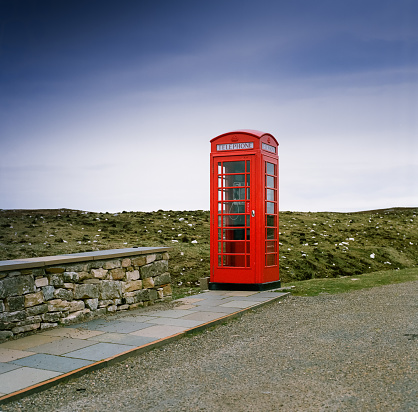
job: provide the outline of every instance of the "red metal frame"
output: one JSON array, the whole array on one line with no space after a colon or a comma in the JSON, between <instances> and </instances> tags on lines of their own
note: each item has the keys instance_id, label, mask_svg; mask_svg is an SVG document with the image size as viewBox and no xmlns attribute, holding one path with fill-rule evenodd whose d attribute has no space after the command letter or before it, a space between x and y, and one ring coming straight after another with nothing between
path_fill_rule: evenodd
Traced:
<instances>
[{"instance_id":1,"label":"red metal frame","mask_svg":"<svg viewBox=\"0 0 418 412\"><path fill-rule=\"evenodd\" d=\"M245 288L263 288L263 285L276 287L280 284L279 275L279 224L278 201L279 184L278 163L278 144L275 138L270 134L252 130L242 130L223 134L211 140L211 262L210 285L213 289L236 285Z\"/></svg>"}]
</instances>

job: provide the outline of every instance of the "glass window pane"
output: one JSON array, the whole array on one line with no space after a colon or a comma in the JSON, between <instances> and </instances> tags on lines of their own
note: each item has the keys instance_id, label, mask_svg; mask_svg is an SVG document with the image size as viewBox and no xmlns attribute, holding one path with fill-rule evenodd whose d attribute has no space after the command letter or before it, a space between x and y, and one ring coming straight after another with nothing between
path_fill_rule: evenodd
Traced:
<instances>
[{"instance_id":1,"label":"glass window pane","mask_svg":"<svg viewBox=\"0 0 418 412\"><path fill-rule=\"evenodd\" d=\"M222 174L223 172L223 170L221 162L218 162L218 174Z\"/></svg>"},{"instance_id":2,"label":"glass window pane","mask_svg":"<svg viewBox=\"0 0 418 412\"><path fill-rule=\"evenodd\" d=\"M271 176L266 176L266 186L270 188L275 188L275 178Z\"/></svg>"},{"instance_id":3,"label":"glass window pane","mask_svg":"<svg viewBox=\"0 0 418 412\"><path fill-rule=\"evenodd\" d=\"M266 266L272 266L276 265L276 254L270 254L266 255Z\"/></svg>"},{"instance_id":4,"label":"glass window pane","mask_svg":"<svg viewBox=\"0 0 418 412\"><path fill-rule=\"evenodd\" d=\"M267 241L266 244L266 253L271 253L276 252L276 241Z\"/></svg>"},{"instance_id":5,"label":"glass window pane","mask_svg":"<svg viewBox=\"0 0 418 412\"><path fill-rule=\"evenodd\" d=\"M246 170L248 174L250 171L250 161L247 161L247 169Z\"/></svg>"},{"instance_id":6,"label":"glass window pane","mask_svg":"<svg viewBox=\"0 0 418 412\"><path fill-rule=\"evenodd\" d=\"M248 228L250 225L250 216L248 215L246 215L246 224Z\"/></svg>"},{"instance_id":7,"label":"glass window pane","mask_svg":"<svg viewBox=\"0 0 418 412\"><path fill-rule=\"evenodd\" d=\"M275 165L271 163L267 162L266 163L266 173L271 175L275 175Z\"/></svg>"},{"instance_id":8,"label":"glass window pane","mask_svg":"<svg viewBox=\"0 0 418 412\"><path fill-rule=\"evenodd\" d=\"M247 255L246 258L246 267L250 267L251 266L250 263L250 255Z\"/></svg>"},{"instance_id":9,"label":"glass window pane","mask_svg":"<svg viewBox=\"0 0 418 412\"><path fill-rule=\"evenodd\" d=\"M218 239L221 240L222 238L222 230L220 229L218 229Z\"/></svg>"},{"instance_id":10,"label":"glass window pane","mask_svg":"<svg viewBox=\"0 0 418 412\"><path fill-rule=\"evenodd\" d=\"M244 228L240 229L242 228L238 229L224 229L223 232L223 239L226 240L245 240L245 230Z\"/></svg>"},{"instance_id":11,"label":"glass window pane","mask_svg":"<svg viewBox=\"0 0 418 412\"><path fill-rule=\"evenodd\" d=\"M247 199L250 199L250 188L247 188Z\"/></svg>"},{"instance_id":12,"label":"glass window pane","mask_svg":"<svg viewBox=\"0 0 418 412\"><path fill-rule=\"evenodd\" d=\"M225 181L224 182L224 186L228 187L245 186L245 174L238 174L236 175L225 175L224 177Z\"/></svg>"},{"instance_id":13,"label":"glass window pane","mask_svg":"<svg viewBox=\"0 0 418 412\"><path fill-rule=\"evenodd\" d=\"M250 252L250 242L246 242L246 253L249 254Z\"/></svg>"},{"instance_id":14,"label":"glass window pane","mask_svg":"<svg viewBox=\"0 0 418 412\"><path fill-rule=\"evenodd\" d=\"M245 202L228 202L224 203L224 213L230 214L245 213Z\"/></svg>"},{"instance_id":15,"label":"glass window pane","mask_svg":"<svg viewBox=\"0 0 418 412\"><path fill-rule=\"evenodd\" d=\"M276 229L274 228L267 228L266 231L267 239L275 239L275 235Z\"/></svg>"},{"instance_id":16,"label":"glass window pane","mask_svg":"<svg viewBox=\"0 0 418 412\"><path fill-rule=\"evenodd\" d=\"M218 201L221 201L222 200L222 196L225 191L226 190L221 189L218 189Z\"/></svg>"},{"instance_id":17,"label":"glass window pane","mask_svg":"<svg viewBox=\"0 0 418 412\"><path fill-rule=\"evenodd\" d=\"M245 262L246 256L244 255L224 255L224 265L222 266L237 267L245 267Z\"/></svg>"},{"instance_id":18,"label":"glass window pane","mask_svg":"<svg viewBox=\"0 0 418 412\"><path fill-rule=\"evenodd\" d=\"M274 204L275 206L275 204L271 202L266 202L266 213L269 214L274 214L275 212Z\"/></svg>"},{"instance_id":19,"label":"glass window pane","mask_svg":"<svg viewBox=\"0 0 418 412\"><path fill-rule=\"evenodd\" d=\"M274 215L267 215L266 218L266 226L271 226L269 227L273 226L274 228L275 224L275 220L276 220Z\"/></svg>"},{"instance_id":20,"label":"glass window pane","mask_svg":"<svg viewBox=\"0 0 418 412\"><path fill-rule=\"evenodd\" d=\"M222 257L220 254L218 257L218 266L222 266Z\"/></svg>"},{"instance_id":21,"label":"glass window pane","mask_svg":"<svg viewBox=\"0 0 418 412\"><path fill-rule=\"evenodd\" d=\"M275 194L275 190L271 189L266 189L266 200L270 201L274 201L275 199L274 200Z\"/></svg>"},{"instance_id":22,"label":"glass window pane","mask_svg":"<svg viewBox=\"0 0 418 412\"><path fill-rule=\"evenodd\" d=\"M248 174L245 176L247 177L246 180L246 185L249 186L250 186L250 175Z\"/></svg>"},{"instance_id":23,"label":"glass window pane","mask_svg":"<svg viewBox=\"0 0 418 412\"><path fill-rule=\"evenodd\" d=\"M225 227L245 227L245 215L226 215L225 217L224 215L223 223Z\"/></svg>"},{"instance_id":24,"label":"glass window pane","mask_svg":"<svg viewBox=\"0 0 418 412\"><path fill-rule=\"evenodd\" d=\"M230 162L225 162L223 163L224 169L224 173L228 174L233 173L245 173L245 161L232 161Z\"/></svg>"}]
</instances>

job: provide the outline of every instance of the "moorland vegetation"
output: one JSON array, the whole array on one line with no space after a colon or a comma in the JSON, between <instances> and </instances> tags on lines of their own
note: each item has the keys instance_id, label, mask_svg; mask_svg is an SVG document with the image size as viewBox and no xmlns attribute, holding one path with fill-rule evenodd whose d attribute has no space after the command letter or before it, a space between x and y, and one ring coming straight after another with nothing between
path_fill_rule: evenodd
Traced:
<instances>
[{"instance_id":1,"label":"moorland vegetation","mask_svg":"<svg viewBox=\"0 0 418 412\"><path fill-rule=\"evenodd\" d=\"M186 293L197 289L199 278L209 276L209 259L210 221L209 212L201 210L187 211L173 211L102 213L65 209L47 209L43 210L0 210L0 260L14 259L139 246L171 246L170 269L174 287ZM395 208L351 213L319 212L280 212L280 277L283 282L322 278L337 278L365 274L378 271L416 268L418 264L418 208Z\"/></svg>"}]
</instances>

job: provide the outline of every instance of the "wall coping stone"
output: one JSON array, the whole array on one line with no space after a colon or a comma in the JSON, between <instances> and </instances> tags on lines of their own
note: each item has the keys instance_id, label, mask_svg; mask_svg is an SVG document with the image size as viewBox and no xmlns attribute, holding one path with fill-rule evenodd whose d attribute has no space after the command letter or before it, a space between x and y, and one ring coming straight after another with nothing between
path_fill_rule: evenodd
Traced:
<instances>
[{"instance_id":1,"label":"wall coping stone","mask_svg":"<svg viewBox=\"0 0 418 412\"><path fill-rule=\"evenodd\" d=\"M13 270L35 268L65 263L69 263L86 261L99 260L110 258L129 256L163 252L171 250L173 248L161 246L162 247L138 247L119 249L114 249L98 251L76 253L32 258L0 261L0 272Z\"/></svg>"}]
</instances>

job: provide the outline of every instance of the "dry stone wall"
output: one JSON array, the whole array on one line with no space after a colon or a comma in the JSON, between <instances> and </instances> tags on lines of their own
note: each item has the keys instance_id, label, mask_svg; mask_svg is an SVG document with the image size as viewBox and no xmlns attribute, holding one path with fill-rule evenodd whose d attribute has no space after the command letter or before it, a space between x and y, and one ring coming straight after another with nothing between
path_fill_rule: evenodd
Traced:
<instances>
[{"instance_id":1,"label":"dry stone wall","mask_svg":"<svg viewBox=\"0 0 418 412\"><path fill-rule=\"evenodd\" d=\"M170 299L172 293L168 268L169 248L133 248L30 259L22 261L0 261L0 339L6 339L29 331L46 329L81 321L113 312L132 309Z\"/></svg>"}]
</instances>

